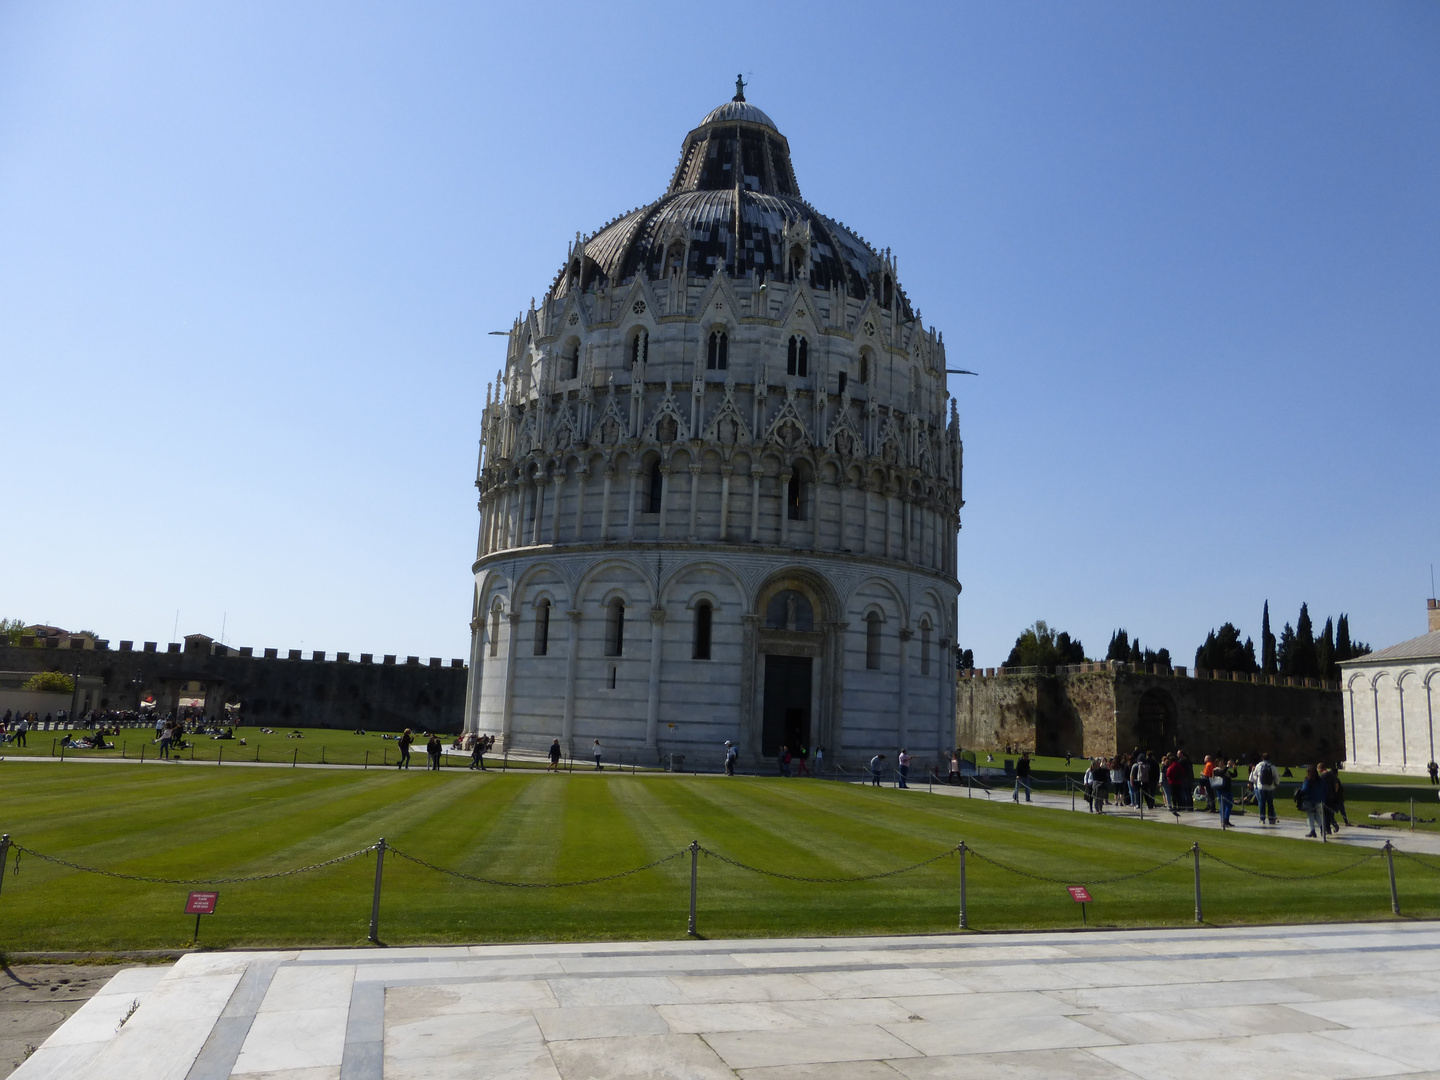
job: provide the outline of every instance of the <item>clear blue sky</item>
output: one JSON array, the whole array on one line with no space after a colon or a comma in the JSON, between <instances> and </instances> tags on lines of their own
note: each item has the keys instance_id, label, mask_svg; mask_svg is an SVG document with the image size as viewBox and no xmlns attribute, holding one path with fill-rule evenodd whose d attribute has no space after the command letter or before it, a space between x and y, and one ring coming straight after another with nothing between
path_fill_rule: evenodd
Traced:
<instances>
[{"instance_id":1,"label":"clear blue sky","mask_svg":"<svg viewBox=\"0 0 1440 1080\"><path fill-rule=\"evenodd\" d=\"M802 192L818 207L895 252L907 291L974 379L956 380L966 446L960 637L982 664L1000 664L1020 628L1042 617L1101 653L1117 625L1188 663L1207 630L1229 619L1256 637L1265 598L1280 625L1307 599L1316 615L1349 611L1355 635L1380 645L1423 632L1430 563L1440 558L1440 5L1429 3L714 5L13 2L0 6L0 373L7 451L0 469L0 614L139 640L203 631L241 645L464 657L476 523L473 475L483 390L504 356L500 330L552 281L570 238L662 193L687 130L732 92L736 70L790 139Z\"/></svg>"}]
</instances>

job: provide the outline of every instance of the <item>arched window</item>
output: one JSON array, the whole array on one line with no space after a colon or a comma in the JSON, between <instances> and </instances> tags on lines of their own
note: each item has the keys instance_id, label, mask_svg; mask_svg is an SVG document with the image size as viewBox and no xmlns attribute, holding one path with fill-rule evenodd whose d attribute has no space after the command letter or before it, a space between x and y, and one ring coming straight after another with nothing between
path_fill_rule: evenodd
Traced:
<instances>
[{"instance_id":1,"label":"arched window","mask_svg":"<svg viewBox=\"0 0 1440 1080\"><path fill-rule=\"evenodd\" d=\"M616 598L611 600L607 608L606 629L606 656L623 656L625 609L622 599Z\"/></svg>"},{"instance_id":2,"label":"arched window","mask_svg":"<svg viewBox=\"0 0 1440 1080\"><path fill-rule=\"evenodd\" d=\"M492 609L489 648L489 655L495 658L498 654L499 632L501 613L501 606L497 603Z\"/></svg>"},{"instance_id":3,"label":"arched window","mask_svg":"<svg viewBox=\"0 0 1440 1080\"><path fill-rule=\"evenodd\" d=\"M637 330L632 340L631 357L631 367L633 368L645 362L647 357L648 347L648 332L642 328Z\"/></svg>"},{"instance_id":4,"label":"arched window","mask_svg":"<svg viewBox=\"0 0 1440 1080\"><path fill-rule=\"evenodd\" d=\"M666 274L683 270L685 261L685 248L683 242L675 241L669 247L666 253L664 270Z\"/></svg>"},{"instance_id":5,"label":"arched window","mask_svg":"<svg viewBox=\"0 0 1440 1080\"><path fill-rule=\"evenodd\" d=\"M787 486L786 509L788 519L796 521L804 520L805 484L797 469L792 473Z\"/></svg>"},{"instance_id":6,"label":"arched window","mask_svg":"<svg viewBox=\"0 0 1440 1080\"><path fill-rule=\"evenodd\" d=\"M792 280L801 277L805 270L805 253L803 247L796 245L791 248L789 263L789 272Z\"/></svg>"},{"instance_id":7,"label":"arched window","mask_svg":"<svg viewBox=\"0 0 1440 1080\"><path fill-rule=\"evenodd\" d=\"M713 609L710 602L702 600L695 609L694 628L692 648L692 659L711 659L711 648Z\"/></svg>"},{"instance_id":8,"label":"arched window","mask_svg":"<svg viewBox=\"0 0 1440 1080\"><path fill-rule=\"evenodd\" d=\"M551 602L547 599L541 599L536 607L533 654L537 656L544 656L548 654L548 636L551 608Z\"/></svg>"},{"instance_id":9,"label":"arched window","mask_svg":"<svg viewBox=\"0 0 1440 1080\"><path fill-rule=\"evenodd\" d=\"M838 372L838 385L837 394L843 394L846 392L848 384L848 375L846 371L842 370Z\"/></svg>"},{"instance_id":10,"label":"arched window","mask_svg":"<svg viewBox=\"0 0 1440 1080\"><path fill-rule=\"evenodd\" d=\"M654 514L660 513L662 505L663 489L663 475L660 461L657 457L650 466L648 477L647 512Z\"/></svg>"},{"instance_id":11,"label":"arched window","mask_svg":"<svg viewBox=\"0 0 1440 1080\"><path fill-rule=\"evenodd\" d=\"M866 628L866 668L872 670L877 670L881 667L882 627L881 616L876 612L872 611L865 616Z\"/></svg>"},{"instance_id":12,"label":"arched window","mask_svg":"<svg viewBox=\"0 0 1440 1080\"><path fill-rule=\"evenodd\" d=\"M888 309L892 306L893 300L893 281L889 275L885 275L883 283L883 306Z\"/></svg>"},{"instance_id":13,"label":"arched window","mask_svg":"<svg viewBox=\"0 0 1440 1080\"><path fill-rule=\"evenodd\" d=\"M861 351L860 358L859 381L862 385L868 385L870 378L870 351L866 349Z\"/></svg>"},{"instance_id":14,"label":"arched window","mask_svg":"<svg viewBox=\"0 0 1440 1080\"><path fill-rule=\"evenodd\" d=\"M787 357L787 375L802 377L808 377L808 341L803 335L794 335L789 339Z\"/></svg>"},{"instance_id":15,"label":"arched window","mask_svg":"<svg viewBox=\"0 0 1440 1080\"><path fill-rule=\"evenodd\" d=\"M920 671L922 675L929 675L931 662L931 640L932 628L928 616L921 619Z\"/></svg>"},{"instance_id":16,"label":"arched window","mask_svg":"<svg viewBox=\"0 0 1440 1080\"><path fill-rule=\"evenodd\" d=\"M579 361L580 343L578 338L571 338L564 346L561 353L563 378L574 379L579 376Z\"/></svg>"},{"instance_id":17,"label":"arched window","mask_svg":"<svg viewBox=\"0 0 1440 1080\"><path fill-rule=\"evenodd\" d=\"M709 335L707 366L707 370L728 370L728 339L726 331L716 330Z\"/></svg>"}]
</instances>

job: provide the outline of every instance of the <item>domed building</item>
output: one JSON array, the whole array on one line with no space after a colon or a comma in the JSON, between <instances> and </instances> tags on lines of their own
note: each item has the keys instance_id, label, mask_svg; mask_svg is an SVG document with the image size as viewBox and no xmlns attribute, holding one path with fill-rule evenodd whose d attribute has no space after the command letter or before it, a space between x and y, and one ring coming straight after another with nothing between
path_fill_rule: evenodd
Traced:
<instances>
[{"instance_id":1,"label":"domed building","mask_svg":"<svg viewBox=\"0 0 1440 1080\"><path fill-rule=\"evenodd\" d=\"M829 762L855 763L904 746L922 759L953 744L957 534L961 505L962 446L955 407L946 390L944 340L924 324L897 278L895 260L802 199L786 138L738 85L735 99L712 111L687 136L666 194L574 241L544 299L514 321L503 371L488 391L481 427L480 491L467 731L495 735L501 748L562 746L581 755L594 739L615 751L720 763L724 739L740 746L743 768L786 747L825 747Z\"/></svg>"}]
</instances>

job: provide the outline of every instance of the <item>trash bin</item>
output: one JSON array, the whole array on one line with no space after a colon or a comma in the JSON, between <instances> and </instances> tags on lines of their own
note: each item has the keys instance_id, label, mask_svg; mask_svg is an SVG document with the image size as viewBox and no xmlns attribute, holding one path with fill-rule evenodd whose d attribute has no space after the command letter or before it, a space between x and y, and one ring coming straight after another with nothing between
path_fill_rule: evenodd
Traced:
<instances>
[{"instance_id":1,"label":"trash bin","mask_svg":"<svg viewBox=\"0 0 1440 1080\"><path fill-rule=\"evenodd\" d=\"M671 753L669 759L668 771L675 772L682 772L685 759L685 754Z\"/></svg>"}]
</instances>

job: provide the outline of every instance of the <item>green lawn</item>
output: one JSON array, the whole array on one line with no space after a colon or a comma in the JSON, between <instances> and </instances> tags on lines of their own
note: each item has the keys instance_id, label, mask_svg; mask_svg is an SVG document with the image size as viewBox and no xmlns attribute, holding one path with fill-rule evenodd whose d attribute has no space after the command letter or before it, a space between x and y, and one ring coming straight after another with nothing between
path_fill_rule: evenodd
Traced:
<instances>
[{"instance_id":1,"label":"green lawn","mask_svg":"<svg viewBox=\"0 0 1440 1080\"><path fill-rule=\"evenodd\" d=\"M189 746L172 751L175 757L194 761L367 765L373 767L396 764L399 754L396 732L367 731L363 736L344 730L276 727L270 735L259 727L235 728L235 740L219 740L207 735L186 735ZM125 729L118 735L106 736L113 747L103 750L61 749L58 742L64 733L77 737L88 734L88 730L30 732L26 747L0 746L0 757L93 757L154 759L160 752L151 728ZM446 751L443 762L446 768L469 766L469 754L448 749L454 735L441 735ZM418 768L425 759L425 735L416 735L418 741L412 749L413 764ZM508 768L535 767L535 763L510 761ZM491 754L486 763L499 765L502 759ZM292 731L299 731L300 738L290 737Z\"/></svg>"},{"instance_id":2,"label":"green lawn","mask_svg":"<svg viewBox=\"0 0 1440 1080\"><path fill-rule=\"evenodd\" d=\"M353 851L382 837L405 852L473 874L531 883L595 877L650 862L697 839L708 848L766 869L809 876L871 875L925 859L964 840L975 850L968 862L970 924L981 931L1079 925L1079 912L1060 884L1036 881L998 869L979 855L1071 882L1135 872L1187 851L1193 841L1235 863L1274 874L1306 874L1345 866L1365 853L1344 846L1230 835L987 802L816 781L604 773L496 773L42 765L1 763L0 829L29 848L93 867L149 876L213 878L289 869ZM668 938L685 936L689 856L617 881L569 889L515 889L457 881L391 855L386 861L381 936L389 944L532 940ZM865 883L819 885L761 877L702 855L699 871L699 930L705 937L953 931L957 921L957 859L950 857L911 873ZM140 883L74 871L23 855L17 875L11 858L0 894L0 943L6 951L179 947L191 937L194 920L180 913L190 886ZM201 942L209 946L348 945L365 941L374 873L373 854L318 871L257 883L221 884L218 914L202 922ZM1353 871L1310 881L1274 881L1203 862L1206 917L1216 923L1389 918L1383 859ZM1192 867L1188 858L1146 877L1091 888L1090 925L1192 925ZM1440 859L1426 860L1431 869L1395 860L1406 917L1440 917Z\"/></svg>"}]
</instances>

